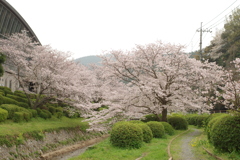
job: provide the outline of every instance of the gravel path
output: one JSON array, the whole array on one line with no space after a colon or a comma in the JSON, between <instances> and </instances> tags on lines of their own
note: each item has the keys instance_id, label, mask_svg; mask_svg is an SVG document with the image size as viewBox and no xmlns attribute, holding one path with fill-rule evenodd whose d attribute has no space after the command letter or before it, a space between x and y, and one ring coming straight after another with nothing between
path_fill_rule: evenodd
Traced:
<instances>
[{"instance_id":1,"label":"gravel path","mask_svg":"<svg viewBox=\"0 0 240 160\"><path fill-rule=\"evenodd\" d=\"M182 142L182 147L181 145L182 150L181 155L182 159L180 160L201 160L194 156L193 151L192 153L192 148L191 143L192 139L193 139L198 136L202 133L200 130L196 129L194 129L194 131L187 134L183 135L181 140Z\"/></svg>"}]
</instances>

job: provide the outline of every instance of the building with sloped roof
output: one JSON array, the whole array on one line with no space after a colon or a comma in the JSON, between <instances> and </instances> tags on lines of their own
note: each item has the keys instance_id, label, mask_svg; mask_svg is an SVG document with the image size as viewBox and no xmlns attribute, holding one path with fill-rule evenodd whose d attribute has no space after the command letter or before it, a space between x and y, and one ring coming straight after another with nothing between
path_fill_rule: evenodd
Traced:
<instances>
[{"instance_id":1,"label":"building with sloped roof","mask_svg":"<svg viewBox=\"0 0 240 160\"><path fill-rule=\"evenodd\" d=\"M29 35L29 36L33 38L33 41L37 42L41 45L40 41L39 40L31 28L21 15L5 0L0 0L0 38L6 38L12 34L21 32L22 30L26 30ZM7 68L6 65L8 66L10 65L4 64L5 72L3 76L1 77L0 78L0 86L4 86L8 87L13 91L17 90L19 89L19 85L13 75L15 73L8 72L6 68Z\"/></svg>"},{"instance_id":2,"label":"building with sloped roof","mask_svg":"<svg viewBox=\"0 0 240 160\"><path fill-rule=\"evenodd\" d=\"M23 30L29 31L28 32L29 36L33 38L33 40L40 43L39 39L37 37L31 28L28 24L18 12L5 0L0 0L0 38L4 38L14 33L20 32Z\"/></svg>"}]
</instances>

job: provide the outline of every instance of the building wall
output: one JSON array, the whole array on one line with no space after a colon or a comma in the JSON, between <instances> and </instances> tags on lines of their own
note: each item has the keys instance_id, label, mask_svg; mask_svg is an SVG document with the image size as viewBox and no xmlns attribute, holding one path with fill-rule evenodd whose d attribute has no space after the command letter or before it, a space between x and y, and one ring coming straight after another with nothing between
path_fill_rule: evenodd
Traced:
<instances>
[{"instance_id":1,"label":"building wall","mask_svg":"<svg viewBox=\"0 0 240 160\"><path fill-rule=\"evenodd\" d=\"M8 38L6 37L14 33L18 33L22 31L23 30L27 30L30 37L32 37L34 41L38 42L41 46L41 44L37 37L31 28L19 13L5 0L0 0L0 38ZM4 75L1 77L0 78L0 86L5 86L11 88L12 91L19 90L19 85L17 81L14 77L12 73L5 71ZM1 47L0 50L1 52Z\"/></svg>"}]
</instances>

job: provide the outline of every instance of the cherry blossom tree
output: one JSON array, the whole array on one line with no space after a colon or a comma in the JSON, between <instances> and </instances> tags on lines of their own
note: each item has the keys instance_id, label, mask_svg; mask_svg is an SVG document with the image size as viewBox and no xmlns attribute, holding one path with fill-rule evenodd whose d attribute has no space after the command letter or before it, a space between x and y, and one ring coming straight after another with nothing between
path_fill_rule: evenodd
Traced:
<instances>
[{"instance_id":1,"label":"cherry blossom tree","mask_svg":"<svg viewBox=\"0 0 240 160\"><path fill-rule=\"evenodd\" d=\"M83 86L88 83L88 78L85 73L87 70L82 66L78 65L72 60L70 58L71 55L63 52L52 49L50 46L45 46L37 45L37 43L33 42L31 38L27 36L27 32L23 31L22 33L18 33L13 35L6 39L0 39L0 45L1 51L6 57L6 61L8 69L19 83L20 89L24 91L29 101L29 105L33 108L37 108L45 104L53 99L58 99L62 101L68 101L72 103L75 101L86 99L84 92ZM29 86L30 83L34 85L31 86L36 95L36 100L33 101L30 97Z\"/></svg>"},{"instance_id":2,"label":"cherry blossom tree","mask_svg":"<svg viewBox=\"0 0 240 160\"><path fill-rule=\"evenodd\" d=\"M106 68L106 72L128 86L128 92L124 92L125 96L122 96L121 105L125 105L125 112L127 108L130 114L137 113L147 114L151 113L157 115L162 114L162 119L160 120L167 121L167 111L175 111L198 110L204 111L210 108L207 95L208 95L209 91L215 89L214 85L220 82L223 74L222 68L217 66L215 63L201 62L197 60L189 58L190 57L182 52L183 46L179 45L166 44L159 41L158 42L146 45L138 45L132 51L124 52L120 50L116 50L110 51L111 56L102 56L103 63Z\"/></svg>"}]
</instances>

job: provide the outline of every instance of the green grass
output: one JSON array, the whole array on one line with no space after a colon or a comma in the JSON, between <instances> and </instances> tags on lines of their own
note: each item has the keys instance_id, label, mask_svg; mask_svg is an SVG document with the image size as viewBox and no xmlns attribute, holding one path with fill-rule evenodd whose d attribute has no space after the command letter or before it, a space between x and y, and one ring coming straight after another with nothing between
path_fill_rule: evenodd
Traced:
<instances>
[{"instance_id":1,"label":"green grass","mask_svg":"<svg viewBox=\"0 0 240 160\"><path fill-rule=\"evenodd\" d=\"M144 157L140 160L149 160L158 159L165 160L169 159L167 151L168 144L173 137L180 133L185 131L176 131L176 135L170 136L167 135L163 138L156 138L152 139L151 143L144 143L144 144L141 148L137 149L123 149L115 147L110 144L109 138L92 147L89 148L89 149L79 156L69 159L72 160L80 160L78 159L85 160L108 160L106 159L113 160L134 160L142 156Z\"/></svg>"},{"instance_id":2,"label":"green grass","mask_svg":"<svg viewBox=\"0 0 240 160\"><path fill-rule=\"evenodd\" d=\"M37 131L52 130L60 128L67 128L81 126L83 130L87 128L87 123L85 122L80 122L84 119L80 118L71 119L66 117L64 117L60 118L62 119L53 118L45 120L45 119L40 118L36 118L30 119L32 120L28 122L14 123L11 121L7 121L3 123L0 123L0 136L11 135L17 135L28 132Z\"/></svg>"}]
</instances>

